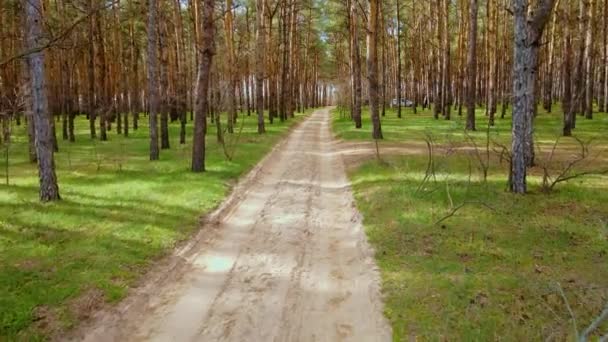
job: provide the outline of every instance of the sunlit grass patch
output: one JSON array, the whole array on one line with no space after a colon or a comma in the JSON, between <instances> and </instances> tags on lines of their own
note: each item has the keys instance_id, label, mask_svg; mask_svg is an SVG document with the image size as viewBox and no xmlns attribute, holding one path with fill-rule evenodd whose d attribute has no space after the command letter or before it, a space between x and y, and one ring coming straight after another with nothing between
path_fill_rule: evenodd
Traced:
<instances>
[{"instance_id":1,"label":"sunlit grass patch","mask_svg":"<svg viewBox=\"0 0 608 342\"><path fill-rule=\"evenodd\" d=\"M488 131L491 139L502 143L510 142L511 130L511 110L509 109L505 118L500 119L500 108L495 120L495 125L488 128L488 119L485 115L485 109L479 107L476 111L476 132L465 132L465 112L462 116L458 116L456 111L452 111L451 120L446 120L441 116L437 120L433 118L431 109L422 110L419 106L418 113L414 114L412 108L402 108L402 118L397 118L396 109L387 108L385 116L381 117L384 142L404 142L423 138L427 133L433 135L438 142L445 142L449 140L462 140L468 135L480 142L485 141ZM370 129L371 121L368 108L363 108L362 116L363 122L363 129L356 129L348 114L348 110L334 110L333 130L337 137L347 140L371 139ZM551 113L546 113L541 107L535 121L535 135L537 143L545 145L552 145L562 132L562 114L560 106L556 105ZM583 141L594 140L608 144L608 138L605 133L608 129L608 114L597 112L593 120L588 120L583 117L577 117L577 127L572 133ZM575 146L576 142L572 140L571 144Z\"/></svg>"},{"instance_id":2,"label":"sunlit grass patch","mask_svg":"<svg viewBox=\"0 0 608 342\"><path fill-rule=\"evenodd\" d=\"M595 175L560 183L550 194L540 193L541 169L533 169L529 178L531 193L524 197L506 192L507 165L492 154L488 176L485 182L472 151L446 154L444 150L436 150L434 176L427 178L428 159L425 145L420 145L424 153L382 154L383 164L371 159L350 172L358 208L362 212L369 240L376 249L376 259L381 269L386 305L385 312L392 324L396 342L414 339L479 341L490 340L566 340L575 338L571 318L561 292L563 291L575 315L579 329L584 329L601 311L608 298L608 177ZM437 146L455 142L464 144L463 126L458 122L435 121L429 113L416 116L406 111L403 120L387 116L382 121L387 144L412 146L427 134L434 136ZM605 114L597 114L594 120L579 119L575 134L582 139L596 138L596 151L606 150L608 142L604 133L608 127ZM351 121L334 112L334 129L338 137L347 140L371 140L369 121L364 120L364 130L355 130ZM537 119L537 136L551 146L559 132L560 114L542 114ZM493 139L509 144L510 122L498 120ZM485 132L472 133L477 141L485 140ZM593 166L606 168L606 160L598 159ZM607 322L596 333L607 333ZM477 124L486 117L480 109Z\"/></svg>"},{"instance_id":3,"label":"sunlit grass patch","mask_svg":"<svg viewBox=\"0 0 608 342\"><path fill-rule=\"evenodd\" d=\"M60 152L55 154L62 202L39 204L37 169L27 161L27 143L24 126L14 126L15 139L10 147L9 185L4 185L5 161L0 161L0 244L0 339L40 339L70 327L90 311L106 302L114 302L123 298L129 288L149 267L158 258L171 250L178 242L187 238L197 229L199 217L219 204L237 178L252 167L267 153L292 124L303 119L303 114L286 123L267 124L267 135L257 135L257 118L244 116L244 128L232 161L226 160L222 149L215 141L214 125L209 125L207 160L208 172L201 174L190 173L191 141L192 127L189 122L187 145L179 145L179 123L170 126L171 150L162 150L158 162L148 161L148 136L147 117L141 116L139 130L130 132L130 138L117 135L115 131L109 132L107 142L93 141L88 137L88 122L81 116L76 121L76 143L59 140ZM90 308L83 307L83 303L90 303Z\"/></svg>"}]
</instances>

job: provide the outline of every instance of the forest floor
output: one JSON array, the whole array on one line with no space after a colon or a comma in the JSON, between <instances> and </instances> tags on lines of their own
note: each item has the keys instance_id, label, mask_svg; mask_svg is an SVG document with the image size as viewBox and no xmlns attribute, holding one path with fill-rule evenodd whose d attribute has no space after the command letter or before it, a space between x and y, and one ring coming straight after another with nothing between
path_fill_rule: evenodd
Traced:
<instances>
[{"instance_id":1,"label":"forest floor","mask_svg":"<svg viewBox=\"0 0 608 342\"><path fill-rule=\"evenodd\" d=\"M120 301L146 272L179 243L191 237L198 229L200 216L218 206L226 196L238 177L254 167L288 131L294 124L303 120L305 116L299 113L295 119L267 126L267 135L258 135L255 117L242 116L235 128L243 131L239 139L227 137L230 151L235 153L232 162L226 159L220 145L215 142L215 124L209 127L207 158L208 172L196 175L190 171L192 125L188 124L187 145L179 145L179 123L170 124L171 149L161 151L161 160L153 163L148 160L148 118L141 115L139 130L130 132L130 138L125 138L114 131L108 132L109 141L104 142L89 139L88 122L83 116L76 119L76 143L61 140L61 122L56 122L60 152L55 154L62 202L41 205L38 199L38 177L36 167L27 161L27 141L24 125L13 127L14 138L9 150L9 185L5 184L6 163L3 148L0 172L0 340L36 340L62 333L104 306Z\"/></svg>"},{"instance_id":2,"label":"forest floor","mask_svg":"<svg viewBox=\"0 0 608 342\"><path fill-rule=\"evenodd\" d=\"M30 340L61 334L83 320L87 322L68 337L92 341L123 340L391 340L418 338L433 340L564 340L586 327L608 300L608 177L591 175L558 184L552 193L541 193L542 166L530 170L530 195L517 196L506 193L507 164L496 150L509 143L510 119L497 119L496 126L485 130L486 117L478 111L478 132L464 134L464 121L454 113L453 121L434 120L428 110L414 115L409 108L399 120L390 109L382 120L385 139L379 143L380 161L376 160L368 113L364 113L364 129L355 130L351 121L336 109L331 117L325 108L302 122L303 116L284 124L269 125L269 135L257 136L254 118L246 120L234 161L225 160L210 128L209 172L198 176L187 171L191 145L179 146L173 138L173 149L161 152L161 162L148 162L145 124L127 140L112 134L109 142L92 142L86 135L87 122L79 119L77 144L60 143L61 152L56 155L63 202L38 204L36 170L26 160L26 140L20 127L11 152L10 185L0 187L0 338ZM538 162L554 175L581 150L575 138L561 139L551 163L547 161L561 126L559 108L552 114L541 112L537 119ZM608 116L598 113L595 120L579 119L575 137L589 142L590 157L575 170L602 170L608 167ZM301 123L255 167L258 162L296 121ZM236 178L253 168L224 201ZM223 204L198 225L199 214L209 212L223 200ZM426 139L434 149L430 169ZM171 137L177 137L177 125L171 127Z\"/></svg>"},{"instance_id":3,"label":"forest floor","mask_svg":"<svg viewBox=\"0 0 608 342\"><path fill-rule=\"evenodd\" d=\"M382 313L378 273L356 209L341 157L330 130L331 118L328 109L322 109L298 126L234 191L236 198L227 201L215 224L206 224L193 244L178 252L181 265L148 286L114 310L102 314L75 339L90 341L322 341L390 341L390 328Z\"/></svg>"},{"instance_id":4,"label":"forest floor","mask_svg":"<svg viewBox=\"0 0 608 342\"><path fill-rule=\"evenodd\" d=\"M510 145L510 118L496 119L496 126L487 130L487 119L481 109L477 114L478 132L464 134L464 120L453 112L453 121L434 120L429 110L414 115L411 109L404 109L402 120L390 109L382 121L385 140L379 143L381 162L376 159L375 145L371 142L371 124L368 113L364 112L363 130L356 130L352 122L338 109L333 112L333 128L341 143L358 208L364 217L364 225L381 271L386 314L391 323L395 341L414 340L570 340L575 334L574 325L580 332L597 317L608 299L608 176L591 175L558 184L552 193L541 192L543 166L554 176L581 152L580 146L573 137L560 140L552 161L548 162L552 147L561 130L561 112L558 107L552 115L540 111L536 121L537 166L530 170L530 195L520 196L505 192L508 162L496 152L499 144ZM608 114L597 114L593 121L579 117L574 135L583 141L594 140L589 144L590 158L573 169L590 171L608 169ZM425 139L433 142L432 164L429 169L429 152ZM488 166L488 177L484 182L483 163ZM595 334L607 333L607 322ZM488 131L491 149L486 149Z\"/></svg>"}]
</instances>

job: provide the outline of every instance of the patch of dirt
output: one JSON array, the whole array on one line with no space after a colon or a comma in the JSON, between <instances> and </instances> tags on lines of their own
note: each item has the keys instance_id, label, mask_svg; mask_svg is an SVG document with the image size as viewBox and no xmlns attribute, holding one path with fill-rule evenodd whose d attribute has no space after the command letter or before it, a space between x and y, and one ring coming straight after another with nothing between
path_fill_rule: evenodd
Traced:
<instances>
[{"instance_id":1,"label":"patch of dirt","mask_svg":"<svg viewBox=\"0 0 608 342\"><path fill-rule=\"evenodd\" d=\"M92 288L87 290L82 294L71 301L68 305L69 311L74 317L80 321L88 319L105 304L105 295L100 289Z\"/></svg>"},{"instance_id":2,"label":"patch of dirt","mask_svg":"<svg viewBox=\"0 0 608 342\"><path fill-rule=\"evenodd\" d=\"M26 260L19 261L21 262L15 264L15 267L21 270L26 271L31 271L35 270L39 268L40 264L39 260L33 259L26 259Z\"/></svg>"},{"instance_id":3,"label":"patch of dirt","mask_svg":"<svg viewBox=\"0 0 608 342\"><path fill-rule=\"evenodd\" d=\"M561 203L553 204L546 206L543 210L542 214L546 216L552 217L557 216L562 216L566 214L571 217L582 217L588 214L588 209L574 202L570 202L566 203Z\"/></svg>"},{"instance_id":4,"label":"patch of dirt","mask_svg":"<svg viewBox=\"0 0 608 342\"><path fill-rule=\"evenodd\" d=\"M63 325L61 320L56 310L43 305L35 308L33 314L33 319L34 323L33 326L35 330L42 333L47 336L55 336L63 330Z\"/></svg>"},{"instance_id":5,"label":"patch of dirt","mask_svg":"<svg viewBox=\"0 0 608 342\"><path fill-rule=\"evenodd\" d=\"M342 153L348 170L354 170L367 161L373 160L376 156L376 147L374 141L356 141L336 140L337 149ZM428 148L424 141L417 142L411 141L403 142L380 142L379 148L381 156L403 156L407 155L424 156L428 156ZM560 145L553 154L551 165L551 169L558 169L569 162L576 159L580 155L581 151L580 147L576 146L564 146ZM447 152L461 154L476 154L475 149L470 143L462 142L453 142L449 144L437 144L434 148L436 157L445 156ZM602 148L596 146L591 149L591 154L589 160L597 170L603 170L608 164L608 153L602 152ZM542 151L537 152L537 160L541 162L548 159L553 146L552 144L540 144L536 147ZM492 146L490 148L490 158L495 165L501 162L499 154L495 152ZM530 174L539 175L543 175L543 170L540 166L536 166L530 169ZM485 158L485 146L478 145L479 153ZM473 166L476 167L478 162L477 157L472 155L473 161ZM502 160L502 165L506 166L508 164L506 160Z\"/></svg>"},{"instance_id":6,"label":"patch of dirt","mask_svg":"<svg viewBox=\"0 0 608 342\"><path fill-rule=\"evenodd\" d=\"M340 151L346 165L347 171L353 170L357 168L362 164L375 158L376 156L376 148L373 141L348 141L340 140L335 142L336 146L336 150ZM426 143L422 142L420 143L409 142L399 143L395 142L385 143L384 142L380 144L380 152L381 156L410 155L428 155Z\"/></svg>"}]
</instances>

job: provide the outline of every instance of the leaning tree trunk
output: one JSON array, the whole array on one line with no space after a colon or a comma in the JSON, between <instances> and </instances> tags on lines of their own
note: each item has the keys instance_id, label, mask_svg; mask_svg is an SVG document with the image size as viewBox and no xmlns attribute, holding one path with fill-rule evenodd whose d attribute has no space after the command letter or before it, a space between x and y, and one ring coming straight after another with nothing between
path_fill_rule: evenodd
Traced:
<instances>
[{"instance_id":1,"label":"leaning tree trunk","mask_svg":"<svg viewBox=\"0 0 608 342\"><path fill-rule=\"evenodd\" d=\"M378 24L379 0L370 0L370 13L368 31L368 44L367 59L369 92L370 104L371 118L373 126L373 132L372 137L375 139L383 139L379 114L379 93L378 70L378 57L377 53L378 31Z\"/></svg>"},{"instance_id":2,"label":"leaning tree trunk","mask_svg":"<svg viewBox=\"0 0 608 342\"><path fill-rule=\"evenodd\" d=\"M46 91L45 68L45 60L43 51L38 51L32 53L27 56L27 64L29 68L29 72L31 88L31 95L32 115L34 123L35 135L35 142L38 164L40 187L39 195L42 202L59 200L60 196L55 171L53 146L50 117L48 109L48 101ZM42 18L43 8L41 0L23 0L23 6L25 10L27 27L26 36L26 43L29 49L34 50L39 46L43 44L45 37L42 31Z\"/></svg>"},{"instance_id":3,"label":"leaning tree trunk","mask_svg":"<svg viewBox=\"0 0 608 342\"><path fill-rule=\"evenodd\" d=\"M192 168L192 172L201 172L205 171L205 142L206 120L206 112L208 104L209 80L213 57L215 53L214 46L214 20L213 16L214 8L214 0L203 0L203 11L202 26L203 26L201 47L200 52L200 63L198 67L196 110L194 125Z\"/></svg>"},{"instance_id":4,"label":"leaning tree trunk","mask_svg":"<svg viewBox=\"0 0 608 342\"><path fill-rule=\"evenodd\" d=\"M466 99L467 107L466 130L476 130L475 121L475 109L477 62L476 54L477 44L477 24L478 2L477 0L470 0L469 9L469 34L468 41L467 64L467 73L468 79Z\"/></svg>"},{"instance_id":5,"label":"leaning tree trunk","mask_svg":"<svg viewBox=\"0 0 608 342\"><path fill-rule=\"evenodd\" d=\"M158 72L158 49L157 26L158 13L157 0L149 0L148 29L148 91L149 115L150 145L150 160L159 160L159 146L157 120L159 108L159 95Z\"/></svg>"}]
</instances>

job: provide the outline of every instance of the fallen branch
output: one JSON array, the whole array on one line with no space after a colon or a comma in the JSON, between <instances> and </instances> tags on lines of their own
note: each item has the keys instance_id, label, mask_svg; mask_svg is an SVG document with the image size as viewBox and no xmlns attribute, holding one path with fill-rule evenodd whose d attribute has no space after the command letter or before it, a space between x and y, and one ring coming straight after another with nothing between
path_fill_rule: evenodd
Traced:
<instances>
[{"instance_id":1,"label":"fallen branch","mask_svg":"<svg viewBox=\"0 0 608 342\"><path fill-rule=\"evenodd\" d=\"M575 139L579 144L581 148L581 151L578 157L568 162L562 169L556 177L552 177L549 170L560 138L557 138L553 146L547 162L542 164L543 174L542 191L547 193L552 191L557 184L568 181L572 179L578 178L589 175L601 175L608 174L608 169L587 171L572 173L572 170L578 165L588 160L590 155L589 150L589 146L592 140L585 142L576 137Z\"/></svg>"},{"instance_id":2,"label":"fallen branch","mask_svg":"<svg viewBox=\"0 0 608 342\"><path fill-rule=\"evenodd\" d=\"M428 159L426 173L425 171L425 176L416 191L417 194L424 186L432 175L436 181L435 171L434 156L434 143L433 139L431 135L427 133L424 139L427 146Z\"/></svg>"},{"instance_id":3,"label":"fallen branch","mask_svg":"<svg viewBox=\"0 0 608 342\"><path fill-rule=\"evenodd\" d=\"M496 209L486 203L478 201L466 201L456 207L455 207L446 215L439 220L434 223L434 225L436 225L442 222L455 215L459 210L468 205L475 204L483 206L492 211L496 211Z\"/></svg>"},{"instance_id":4,"label":"fallen branch","mask_svg":"<svg viewBox=\"0 0 608 342\"><path fill-rule=\"evenodd\" d=\"M589 335L594 331L599 328L600 324L604 321L608 319L608 304L607 302L603 310L599 316L585 329L579 337L579 341L582 342L586 342ZM608 336L608 334L602 337L602 339L606 339Z\"/></svg>"},{"instance_id":5,"label":"fallen branch","mask_svg":"<svg viewBox=\"0 0 608 342\"><path fill-rule=\"evenodd\" d=\"M573 328L575 333L575 336L579 336L578 328L575 315L574 314L572 310L568 300L559 282L557 282L557 288L563 300L570 315L573 324Z\"/></svg>"}]
</instances>

